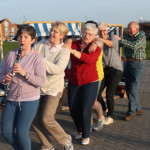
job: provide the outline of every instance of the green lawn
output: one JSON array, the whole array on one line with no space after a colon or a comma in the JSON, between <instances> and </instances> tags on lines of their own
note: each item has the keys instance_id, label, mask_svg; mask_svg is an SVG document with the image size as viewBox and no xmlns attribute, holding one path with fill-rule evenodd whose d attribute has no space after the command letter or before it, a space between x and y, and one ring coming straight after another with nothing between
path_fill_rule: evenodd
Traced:
<instances>
[{"instance_id":1,"label":"green lawn","mask_svg":"<svg viewBox=\"0 0 150 150\"><path fill-rule=\"evenodd\" d=\"M7 53L11 50L13 50L19 47L18 43L16 42L4 42L3 46L3 50L4 56L5 57ZM147 41L146 54L147 55L146 59L150 60L150 41Z\"/></svg>"},{"instance_id":2,"label":"green lawn","mask_svg":"<svg viewBox=\"0 0 150 150\"><path fill-rule=\"evenodd\" d=\"M4 42L3 45L3 50L4 58L8 52L15 49L19 47L18 42Z\"/></svg>"},{"instance_id":3,"label":"green lawn","mask_svg":"<svg viewBox=\"0 0 150 150\"><path fill-rule=\"evenodd\" d=\"M146 59L150 60L150 41L147 41L146 54Z\"/></svg>"}]
</instances>

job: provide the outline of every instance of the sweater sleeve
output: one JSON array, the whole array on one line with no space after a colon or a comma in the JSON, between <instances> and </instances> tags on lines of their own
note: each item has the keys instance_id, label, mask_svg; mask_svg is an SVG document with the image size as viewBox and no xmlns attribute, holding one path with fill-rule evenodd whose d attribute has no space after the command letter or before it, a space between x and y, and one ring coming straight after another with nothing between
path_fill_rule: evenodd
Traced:
<instances>
[{"instance_id":1,"label":"sweater sleeve","mask_svg":"<svg viewBox=\"0 0 150 150\"><path fill-rule=\"evenodd\" d=\"M65 68L66 68L69 61L70 55L70 51L67 49L62 49L61 48L60 53L59 52L57 56L58 58L58 59L56 63L52 63L50 62L46 59L44 59L45 61L46 69L47 73L52 74L50 75L62 74L60 73L64 72Z\"/></svg>"},{"instance_id":2,"label":"sweater sleeve","mask_svg":"<svg viewBox=\"0 0 150 150\"><path fill-rule=\"evenodd\" d=\"M46 77L46 71L45 64L43 58L39 55L38 54L37 60L34 67L35 71L34 69L34 73L31 73L28 80L27 81L32 84L39 87L43 87L45 85Z\"/></svg>"},{"instance_id":3,"label":"sweater sleeve","mask_svg":"<svg viewBox=\"0 0 150 150\"><path fill-rule=\"evenodd\" d=\"M97 61L99 56L101 52L101 50L98 46L95 51L96 52L88 53L81 53L81 57L80 60L85 63L89 63L89 64Z\"/></svg>"}]
</instances>

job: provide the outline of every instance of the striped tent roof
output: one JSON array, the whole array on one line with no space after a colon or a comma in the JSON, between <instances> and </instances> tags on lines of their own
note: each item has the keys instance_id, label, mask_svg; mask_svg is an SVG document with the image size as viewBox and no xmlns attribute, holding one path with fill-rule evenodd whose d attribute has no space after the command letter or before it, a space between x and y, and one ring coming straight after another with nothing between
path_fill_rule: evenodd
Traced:
<instances>
[{"instance_id":1,"label":"striped tent roof","mask_svg":"<svg viewBox=\"0 0 150 150\"><path fill-rule=\"evenodd\" d=\"M39 41L42 39L50 37L49 36L49 32L52 27L53 22L37 22L25 21L24 24L28 24L32 26L36 29L37 35L36 33L37 41ZM80 37L81 35L81 22L79 21L63 21L68 27L69 28L69 32L68 32L67 36L69 36L76 37L74 36Z\"/></svg>"},{"instance_id":2,"label":"striped tent roof","mask_svg":"<svg viewBox=\"0 0 150 150\"><path fill-rule=\"evenodd\" d=\"M25 21L24 24L28 24L32 26L36 29L37 35L35 36L39 39L36 41L38 41L42 39L47 38L49 37L49 33L50 29L52 26L53 22L37 22ZM78 37L82 36L81 35L81 22L79 21L63 21L68 27L69 28L69 32L68 32L67 36ZM110 24L106 25L108 26L108 36L111 37L113 35L117 35L121 37L123 34L123 25L121 24Z\"/></svg>"}]
</instances>

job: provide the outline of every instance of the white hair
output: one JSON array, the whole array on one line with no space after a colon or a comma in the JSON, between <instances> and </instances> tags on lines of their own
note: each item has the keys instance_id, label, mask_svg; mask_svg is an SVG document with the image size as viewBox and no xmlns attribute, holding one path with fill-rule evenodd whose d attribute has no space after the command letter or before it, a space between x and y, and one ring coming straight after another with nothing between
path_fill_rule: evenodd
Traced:
<instances>
[{"instance_id":1,"label":"white hair","mask_svg":"<svg viewBox=\"0 0 150 150\"><path fill-rule=\"evenodd\" d=\"M100 22L98 25L98 29L102 28L100 27L106 27L104 28L108 29L107 24L104 22Z\"/></svg>"},{"instance_id":2,"label":"white hair","mask_svg":"<svg viewBox=\"0 0 150 150\"><path fill-rule=\"evenodd\" d=\"M91 23L88 23L84 24L82 28L82 32L83 32L88 29L89 30L93 30L95 35L95 37L98 33L98 29L95 24Z\"/></svg>"}]
</instances>

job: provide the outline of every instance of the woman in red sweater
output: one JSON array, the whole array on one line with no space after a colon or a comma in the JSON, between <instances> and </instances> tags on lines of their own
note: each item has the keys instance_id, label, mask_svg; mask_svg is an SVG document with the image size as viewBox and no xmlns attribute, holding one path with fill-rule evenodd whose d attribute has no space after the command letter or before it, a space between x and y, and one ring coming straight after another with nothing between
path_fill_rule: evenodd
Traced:
<instances>
[{"instance_id":1,"label":"woman in red sweater","mask_svg":"<svg viewBox=\"0 0 150 150\"><path fill-rule=\"evenodd\" d=\"M71 60L71 65L69 82L68 89L68 105L69 103L70 112L76 127L79 134L74 138L82 137L82 145L88 145L90 140L89 138L90 136L90 127L91 115L92 107L95 101L98 87L98 75L96 67L96 63L101 51L99 47L95 48L97 49L91 53L90 54L88 50L90 46L95 38L98 32L98 30L95 24L92 23L88 23L83 26L82 33L82 39L78 40L72 42L70 46Z\"/></svg>"}]
</instances>

